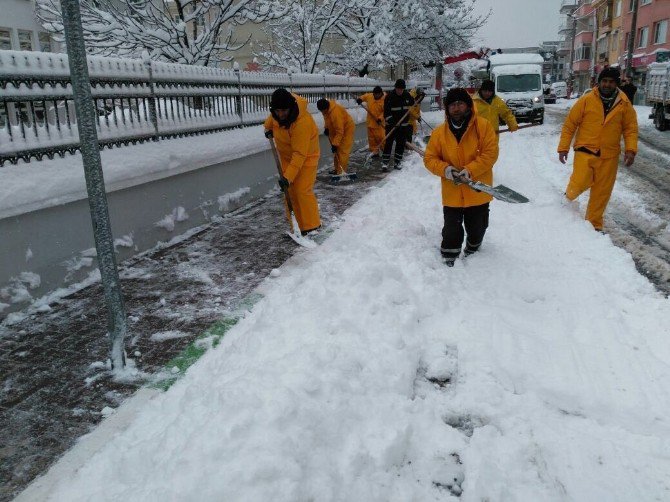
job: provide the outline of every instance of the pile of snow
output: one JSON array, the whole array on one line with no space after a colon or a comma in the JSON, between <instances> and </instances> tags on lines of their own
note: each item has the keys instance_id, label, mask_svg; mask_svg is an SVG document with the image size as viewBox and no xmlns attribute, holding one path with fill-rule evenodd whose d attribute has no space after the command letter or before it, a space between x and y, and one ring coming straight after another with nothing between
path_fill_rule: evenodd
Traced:
<instances>
[{"instance_id":1,"label":"pile of snow","mask_svg":"<svg viewBox=\"0 0 670 502\"><path fill-rule=\"evenodd\" d=\"M570 171L555 159L555 137L540 127L501 137L501 158L496 168L496 179L532 198L525 206L492 202L490 227L482 251L448 269L438 255L442 216L438 179L425 171L418 156L348 211L340 228L318 249L300 252L264 283L265 298L172 388L149 403L126 431L113 439L73 477L62 478L49 497L51 501L108 500L372 501L447 500L462 493L462 500L662 500L670 492L670 388L670 304L636 271L630 256L584 222L581 215L561 205L561 193Z\"/></svg>"}]
</instances>

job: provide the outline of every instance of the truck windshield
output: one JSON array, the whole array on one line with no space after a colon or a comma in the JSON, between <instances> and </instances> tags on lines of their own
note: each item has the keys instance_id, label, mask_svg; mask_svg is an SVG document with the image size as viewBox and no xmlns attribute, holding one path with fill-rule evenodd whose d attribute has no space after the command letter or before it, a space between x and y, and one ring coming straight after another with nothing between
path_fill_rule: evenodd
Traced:
<instances>
[{"instance_id":1,"label":"truck windshield","mask_svg":"<svg viewBox=\"0 0 670 502\"><path fill-rule=\"evenodd\" d=\"M502 75L497 77L497 92L517 92L540 91L541 87L541 80L539 75L533 74L523 74L519 75Z\"/></svg>"}]
</instances>

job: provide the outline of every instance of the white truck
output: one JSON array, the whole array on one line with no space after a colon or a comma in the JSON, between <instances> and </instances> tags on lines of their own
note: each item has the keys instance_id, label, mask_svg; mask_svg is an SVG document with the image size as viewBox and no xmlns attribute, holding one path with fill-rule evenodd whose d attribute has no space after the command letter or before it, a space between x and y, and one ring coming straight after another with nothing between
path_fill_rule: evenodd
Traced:
<instances>
[{"instance_id":1,"label":"white truck","mask_svg":"<svg viewBox=\"0 0 670 502\"><path fill-rule=\"evenodd\" d=\"M652 107L652 112L649 117L653 119L655 127L660 131L664 131L670 127L670 62L665 62L661 63L650 63L648 70L645 91L647 104Z\"/></svg>"},{"instance_id":2,"label":"white truck","mask_svg":"<svg viewBox=\"0 0 670 502\"><path fill-rule=\"evenodd\" d=\"M489 78L494 81L496 94L504 100L513 112L518 122L533 122L544 123L544 102L542 82L542 67L544 60L541 55L530 53L519 53L517 54L496 54L489 57L489 61L486 69L482 69L472 74L479 78Z\"/></svg>"}]
</instances>

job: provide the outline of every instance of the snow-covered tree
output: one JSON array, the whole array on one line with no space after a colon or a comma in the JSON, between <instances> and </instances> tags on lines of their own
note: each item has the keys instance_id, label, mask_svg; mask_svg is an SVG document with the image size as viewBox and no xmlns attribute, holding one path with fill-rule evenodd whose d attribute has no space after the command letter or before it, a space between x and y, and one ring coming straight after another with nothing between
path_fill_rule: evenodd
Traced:
<instances>
[{"instance_id":1,"label":"snow-covered tree","mask_svg":"<svg viewBox=\"0 0 670 502\"><path fill-rule=\"evenodd\" d=\"M306 73L315 73L343 50L342 46L346 39L345 35L353 30L360 22L356 16L364 8L372 9L376 0L269 0L265 7L271 11L279 9L280 4L289 10L285 15L266 24L264 28L270 41L262 46L258 54L262 59L265 66L275 68L290 69Z\"/></svg>"},{"instance_id":2,"label":"snow-covered tree","mask_svg":"<svg viewBox=\"0 0 670 502\"><path fill-rule=\"evenodd\" d=\"M261 22L284 14L287 8L280 3L272 4L257 0L80 0L83 29L88 51L92 54L122 56L138 56L146 50L153 60L209 66L233 59L229 53L242 47L248 40L237 41L234 36L235 27L248 21ZM36 14L44 29L63 39L63 25L59 0L36 0Z\"/></svg>"},{"instance_id":3,"label":"snow-covered tree","mask_svg":"<svg viewBox=\"0 0 670 502\"><path fill-rule=\"evenodd\" d=\"M461 52L472 45L472 40L478 29L482 27L488 17L476 15L474 11L474 0L376 0L372 9L366 12L358 12L358 23L347 35L346 51L342 58L343 64L359 68L367 63L373 67L394 66L406 60L415 64L438 60L445 55Z\"/></svg>"}]
</instances>

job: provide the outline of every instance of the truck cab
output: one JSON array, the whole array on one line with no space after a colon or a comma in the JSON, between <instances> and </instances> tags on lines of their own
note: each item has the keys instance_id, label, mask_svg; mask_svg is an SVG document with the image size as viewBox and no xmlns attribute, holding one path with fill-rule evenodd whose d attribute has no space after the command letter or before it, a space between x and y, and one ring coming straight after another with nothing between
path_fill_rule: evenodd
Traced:
<instances>
[{"instance_id":1,"label":"truck cab","mask_svg":"<svg viewBox=\"0 0 670 502\"><path fill-rule=\"evenodd\" d=\"M534 122L543 123L544 117L544 106L542 68L544 60L540 54L521 53L519 54L497 54L490 56L488 68L484 71L485 75L474 75L480 77L489 78L494 81L496 94L505 101L514 114L518 122Z\"/></svg>"}]
</instances>

